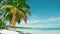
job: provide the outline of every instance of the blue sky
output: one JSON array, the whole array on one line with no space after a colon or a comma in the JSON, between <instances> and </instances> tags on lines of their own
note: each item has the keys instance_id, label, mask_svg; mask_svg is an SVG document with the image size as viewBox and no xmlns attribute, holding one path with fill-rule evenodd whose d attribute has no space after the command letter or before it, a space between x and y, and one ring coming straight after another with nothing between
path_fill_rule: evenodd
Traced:
<instances>
[{"instance_id":1,"label":"blue sky","mask_svg":"<svg viewBox=\"0 0 60 34\"><path fill-rule=\"evenodd\" d=\"M51 16L55 17L59 17L60 9L60 2L57 0L30 0L31 2L30 1L31 5L31 11L34 15L35 14L39 16L42 16L43 18L46 17L51 17Z\"/></svg>"},{"instance_id":2,"label":"blue sky","mask_svg":"<svg viewBox=\"0 0 60 34\"><path fill-rule=\"evenodd\" d=\"M32 16L28 16L28 23L26 24L23 23L23 20L20 26L35 27L36 28L60 28L60 0L28 0L29 5L30 3L30 7L31 9L30 10L32 14Z\"/></svg>"}]
</instances>

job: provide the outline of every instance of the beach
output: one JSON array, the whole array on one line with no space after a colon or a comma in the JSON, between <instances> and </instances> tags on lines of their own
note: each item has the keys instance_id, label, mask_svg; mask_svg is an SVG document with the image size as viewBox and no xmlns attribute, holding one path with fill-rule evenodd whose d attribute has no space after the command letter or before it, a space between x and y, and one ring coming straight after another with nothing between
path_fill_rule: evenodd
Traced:
<instances>
[{"instance_id":1,"label":"beach","mask_svg":"<svg viewBox=\"0 0 60 34\"><path fill-rule=\"evenodd\" d=\"M4 29L0 29L0 34L21 34L19 32L8 30Z\"/></svg>"},{"instance_id":2,"label":"beach","mask_svg":"<svg viewBox=\"0 0 60 34\"><path fill-rule=\"evenodd\" d=\"M0 33L9 34L60 34L60 30L31 30L25 29L21 29L17 31L16 31L4 30L0 30Z\"/></svg>"}]
</instances>

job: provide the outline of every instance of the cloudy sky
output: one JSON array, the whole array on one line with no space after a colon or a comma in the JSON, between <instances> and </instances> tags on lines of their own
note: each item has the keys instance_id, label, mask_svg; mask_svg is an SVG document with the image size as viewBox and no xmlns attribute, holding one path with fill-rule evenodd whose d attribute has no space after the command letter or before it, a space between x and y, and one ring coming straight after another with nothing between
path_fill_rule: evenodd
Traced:
<instances>
[{"instance_id":1,"label":"cloudy sky","mask_svg":"<svg viewBox=\"0 0 60 34\"><path fill-rule=\"evenodd\" d=\"M39 28L60 28L60 0L28 0L29 5L30 3L30 7L31 9L30 10L32 14L32 16L28 16L28 21L26 25L22 20L22 23L19 25L22 26L32 27Z\"/></svg>"}]
</instances>

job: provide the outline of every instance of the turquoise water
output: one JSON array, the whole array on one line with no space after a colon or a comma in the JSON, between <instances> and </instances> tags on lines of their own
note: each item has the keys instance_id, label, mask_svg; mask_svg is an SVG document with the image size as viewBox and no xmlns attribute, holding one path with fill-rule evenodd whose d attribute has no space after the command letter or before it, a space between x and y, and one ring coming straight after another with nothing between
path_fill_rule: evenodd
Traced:
<instances>
[{"instance_id":1,"label":"turquoise water","mask_svg":"<svg viewBox=\"0 0 60 34\"><path fill-rule=\"evenodd\" d=\"M60 30L60 28L33 28L31 29L25 29L26 30ZM24 30L24 29L23 29L23 30Z\"/></svg>"},{"instance_id":2,"label":"turquoise water","mask_svg":"<svg viewBox=\"0 0 60 34\"><path fill-rule=\"evenodd\" d=\"M28 33L26 32L33 34L60 34L60 28L34 28L30 29L17 29L15 30L20 31L26 33Z\"/></svg>"},{"instance_id":3,"label":"turquoise water","mask_svg":"<svg viewBox=\"0 0 60 34\"><path fill-rule=\"evenodd\" d=\"M60 30L60 28L32 28L32 30Z\"/></svg>"}]
</instances>

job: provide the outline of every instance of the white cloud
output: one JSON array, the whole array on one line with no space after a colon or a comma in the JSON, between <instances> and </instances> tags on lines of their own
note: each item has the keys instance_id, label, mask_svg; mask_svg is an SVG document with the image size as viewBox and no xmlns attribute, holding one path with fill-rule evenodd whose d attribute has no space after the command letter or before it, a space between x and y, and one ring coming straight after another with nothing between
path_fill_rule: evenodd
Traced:
<instances>
[{"instance_id":1,"label":"white cloud","mask_svg":"<svg viewBox=\"0 0 60 34\"><path fill-rule=\"evenodd\" d=\"M38 19L38 17L35 16L35 17L31 17L32 18L27 21L27 24L24 23L24 21L22 21L20 26L26 26L26 27L37 27L37 28L40 27L40 28L44 28L44 27L60 27L58 24L57 25L54 25L54 24L50 24L50 22L56 22L59 21L60 22L60 17L57 17L57 18ZM40 23L40 24L37 24ZM36 24L34 25L34 24ZM36 18L35 18L36 17ZM42 23L42 24L41 24ZM47 23L48 23L48 24ZM60 23L59 24L60 24Z\"/></svg>"},{"instance_id":2,"label":"white cloud","mask_svg":"<svg viewBox=\"0 0 60 34\"><path fill-rule=\"evenodd\" d=\"M32 18L26 22L29 24L40 23L46 23L53 22L60 21L60 17L55 18L51 18L43 19L38 19L34 17L35 18ZM21 23L24 24L25 24L23 20Z\"/></svg>"},{"instance_id":3,"label":"white cloud","mask_svg":"<svg viewBox=\"0 0 60 34\"><path fill-rule=\"evenodd\" d=\"M58 18L52 18L42 19L38 19L34 20L32 17L32 20L28 20L28 23L37 23L46 22L44 23L48 22L52 22L53 20L53 22L60 21L60 17Z\"/></svg>"}]
</instances>

